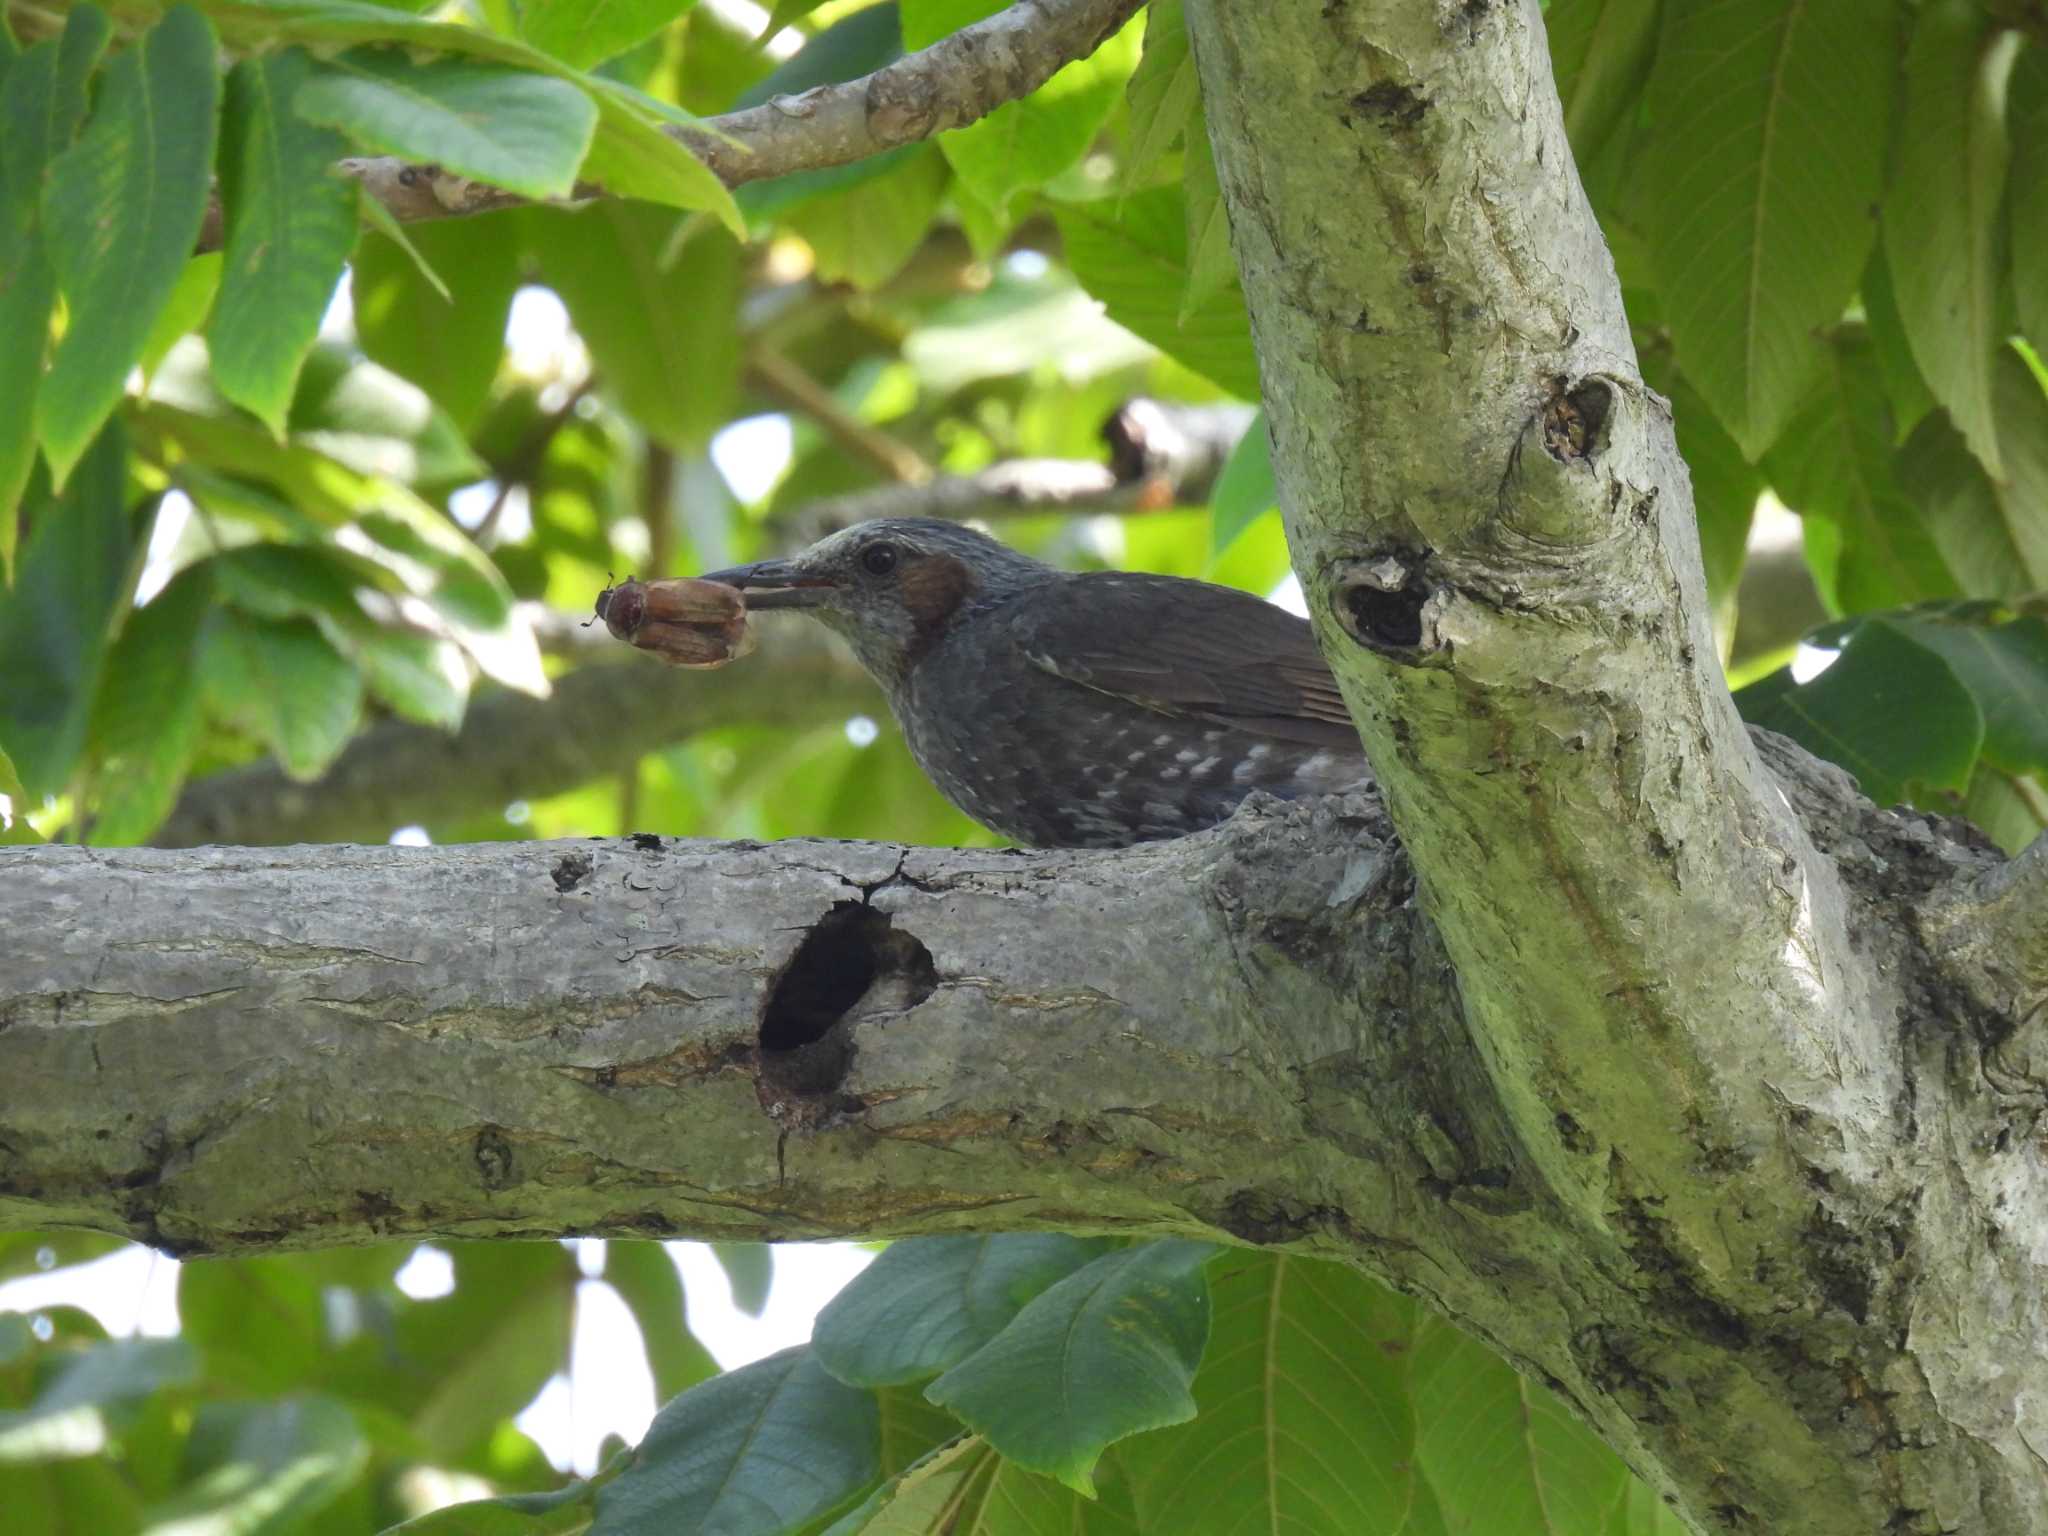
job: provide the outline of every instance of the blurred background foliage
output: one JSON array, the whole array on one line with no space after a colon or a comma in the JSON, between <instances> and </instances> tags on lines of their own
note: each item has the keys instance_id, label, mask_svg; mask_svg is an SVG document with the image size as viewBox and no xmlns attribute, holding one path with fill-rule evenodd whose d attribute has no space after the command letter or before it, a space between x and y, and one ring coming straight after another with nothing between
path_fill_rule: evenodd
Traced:
<instances>
[{"instance_id":1,"label":"blurred background foliage","mask_svg":"<svg viewBox=\"0 0 2048 1536\"><path fill-rule=\"evenodd\" d=\"M768 623L760 653L718 673L675 673L579 624L612 574L682 574L784 550L875 511L974 516L1048 561L1198 575L1285 598L1287 570L1250 343L1178 0L1158 0L1098 52L976 126L862 162L726 191L661 127L861 75L997 9L989 0L777 0L772 17L738 0L471 0L384 7L329 0L10 4L0 54L0 840L141 843L466 840L622 833L989 841L924 784L865 679L817 633ZM2028 0L1549 0L1545 20L1572 147L1620 272L1644 374L1671 403L1690 470L1721 655L1744 712L1844 765L1873 797L1966 816L2010 850L2048 823L2048 23ZM371 1532L461 1495L544 1493L562 1476L511 1418L565 1364L582 1271L557 1245L457 1245L443 1298L397 1287L410 1248L185 1265L175 1338L111 1338L76 1306L0 1314L0 1502L9 1532ZM1361 1279L1298 1261L1228 1255L1208 1265L1215 1334L1191 1389L1205 1407L1274 1383L1281 1335L1226 1348L1232 1311L1302 1276L1298 1402L1286 1436L1214 1453L1300 1529L1630 1533L1672 1529L1668 1512L1537 1390ZM1147 1465L1189 1466L1207 1418L1117 1443L1090 1503L973 1437L903 1476L955 1423L889 1386L843 1499L889 1490L851 1529L1195 1529ZM543 199L592 178L631 197L398 226L326 168L343 154L394 154ZM663 1396L712 1376L660 1249L611 1243L600 1276L629 1305ZM1385 1498L1267 1473L1276 1444L1402 1471ZM73 1233L0 1236L0 1277L64 1272L112 1245ZM585 1529L593 1491L435 1526L484 1533ZM854 1389L784 1363L779 1402ZM759 1251L726 1255L736 1284L758 1295ZM1240 1497L1215 1470L1202 1499Z\"/></svg>"}]
</instances>

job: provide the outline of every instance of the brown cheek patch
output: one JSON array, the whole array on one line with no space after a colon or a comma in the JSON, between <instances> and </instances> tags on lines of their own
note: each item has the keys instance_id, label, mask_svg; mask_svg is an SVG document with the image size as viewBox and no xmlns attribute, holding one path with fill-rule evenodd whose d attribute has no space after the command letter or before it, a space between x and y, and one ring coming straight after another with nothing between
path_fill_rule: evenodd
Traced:
<instances>
[{"instance_id":1,"label":"brown cheek patch","mask_svg":"<svg viewBox=\"0 0 2048 1536\"><path fill-rule=\"evenodd\" d=\"M898 581L901 597L923 640L928 643L936 638L975 589L975 579L965 563L950 555L934 555L919 559L905 568Z\"/></svg>"}]
</instances>

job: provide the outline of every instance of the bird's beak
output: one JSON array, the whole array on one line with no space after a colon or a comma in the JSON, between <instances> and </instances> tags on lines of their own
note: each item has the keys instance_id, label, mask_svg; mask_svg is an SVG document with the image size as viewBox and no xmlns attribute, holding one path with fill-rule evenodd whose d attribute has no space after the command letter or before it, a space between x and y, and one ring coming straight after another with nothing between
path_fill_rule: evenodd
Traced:
<instances>
[{"instance_id":1,"label":"bird's beak","mask_svg":"<svg viewBox=\"0 0 2048 1536\"><path fill-rule=\"evenodd\" d=\"M704 574L701 579L737 588L746 593L746 606L751 610L812 607L828 603L838 583L802 571L793 560L771 560Z\"/></svg>"}]
</instances>

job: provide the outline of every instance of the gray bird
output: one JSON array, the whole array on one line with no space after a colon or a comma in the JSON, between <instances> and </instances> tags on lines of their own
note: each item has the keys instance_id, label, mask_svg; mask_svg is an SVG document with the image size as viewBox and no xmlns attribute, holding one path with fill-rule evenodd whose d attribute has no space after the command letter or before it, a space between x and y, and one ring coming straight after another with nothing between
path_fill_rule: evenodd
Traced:
<instances>
[{"instance_id":1,"label":"gray bird","mask_svg":"<svg viewBox=\"0 0 2048 1536\"><path fill-rule=\"evenodd\" d=\"M856 524L791 557L710 573L704 578L744 590L749 610L804 609L842 635L885 692L916 761L945 797L978 822L1025 844L1041 847L1114 847L1183 835L1220 822L1254 789L1290 798L1357 788L1372 781L1358 735L1306 622L1248 593L1198 581L1149 574L1061 572L959 524L927 519L883 519Z\"/></svg>"}]
</instances>

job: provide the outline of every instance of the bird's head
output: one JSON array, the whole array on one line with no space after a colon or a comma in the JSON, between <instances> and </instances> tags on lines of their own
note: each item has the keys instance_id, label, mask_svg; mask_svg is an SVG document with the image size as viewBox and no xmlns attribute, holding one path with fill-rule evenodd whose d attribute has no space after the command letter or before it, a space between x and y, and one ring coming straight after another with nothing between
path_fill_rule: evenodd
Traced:
<instances>
[{"instance_id":1,"label":"bird's head","mask_svg":"<svg viewBox=\"0 0 2048 1536\"><path fill-rule=\"evenodd\" d=\"M855 524L790 557L708 573L702 578L742 590L749 610L804 609L846 637L865 668L888 688L900 684L925 653L954 626L1007 595L1055 577L1054 570L960 524L931 519L879 519Z\"/></svg>"}]
</instances>

